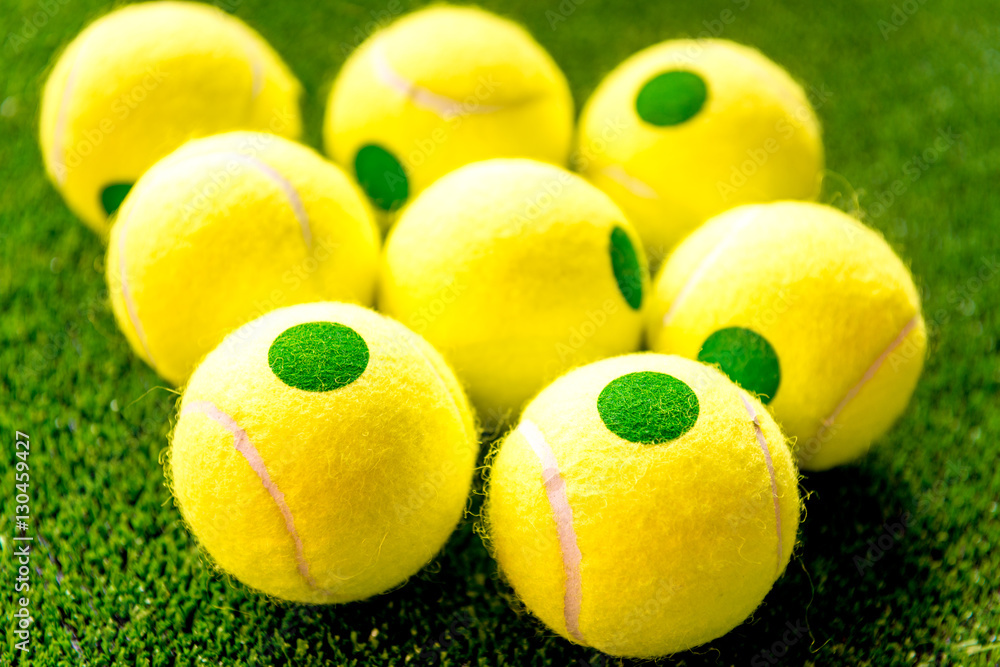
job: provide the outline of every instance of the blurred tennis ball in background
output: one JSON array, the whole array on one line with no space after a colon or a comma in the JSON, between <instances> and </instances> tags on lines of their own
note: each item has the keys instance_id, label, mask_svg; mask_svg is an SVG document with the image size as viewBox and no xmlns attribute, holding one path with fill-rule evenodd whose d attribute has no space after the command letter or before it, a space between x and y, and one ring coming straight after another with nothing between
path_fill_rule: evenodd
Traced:
<instances>
[{"instance_id":1,"label":"blurred tennis ball in background","mask_svg":"<svg viewBox=\"0 0 1000 667\"><path fill-rule=\"evenodd\" d=\"M819 195L823 169L823 151L818 120L804 90L783 69L752 48L724 40L670 40L648 48L625 60L603 80L586 104L581 115L575 157L579 170L620 204L638 229L654 268L685 235L713 215L740 204L785 199L813 199Z\"/></svg>"},{"instance_id":2,"label":"blurred tennis ball in background","mask_svg":"<svg viewBox=\"0 0 1000 667\"><path fill-rule=\"evenodd\" d=\"M438 180L407 207L387 239L382 262L379 307L426 337L451 362L486 424L503 423L517 415L525 402L548 382L575 365L638 349L642 326L641 307L649 279L640 240L621 210L602 192L578 176L553 165L526 159L497 159L467 165Z\"/></svg>"},{"instance_id":3,"label":"blurred tennis ball in background","mask_svg":"<svg viewBox=\"0 0 1000 667\"><path fill-rule=\"evenodd\" d=\"M168 471L184 520L219 567L255 589L288 601L329 604L363 599L400 585L438 553L464 513L479 448L471 410L451 370L432 347L401 325L361 306L316 302L275 310L234 332L199 365L184 392L170 450Z\"/></svg>"},{"instance_id":4,"label":"blurred tennis ball in background","mask_svg":"<svg viewBox=\"0 0 1000 667\"><path fill-rule=\"evenodd\" d=\"M333 299L370 304L374 297L380 242L377 228L362 193L342 170L310 149L276 135L235 131L192 141L159 162L140 178L124 202L111 230L106 269L114 316L134 351L175 386L183 383L198 361L233 329L274 308L303 302Z\"/></svg>"},{"instance_id":5,"label":"blurred tennis ball in background","mask_svg":"<svg viewBox=\"0 0 1000 667\"><path fill-rule=\"evenodd\" d=\"M108 216L117 209L130 187L154 163L189 139L235 129L264 130L297 139L301 131L299 106L300 84L265 39L239 20L210 5L185 2L148 2L117 9L89 25L62 52L45 83L41 104L40 137L46 172L73 212L97 232L107 234Z\"/></svg>"},{"instance_id":6,"label":"blurred tennis ball in background","mask_svg":"<svg viewBox=\"0 0 1000 667\"><path fill-rule=\"evenodd\" d=\"M654 351L679 354L717 365L741 386L759 396L794 443L800 466L809 470L823 470L861 457L903 412L920 376L926 351L927 336L919 294L905 265L878 233L837 209L804 201L741 206L711 220L679 245L659 272L648 312L647 340Z\"/></svg>"},{"instance_id":7,"label":"blurred tennis ball in background","mask_svg":"<svg viewBox=\"0 0 1000 667\"><path fill-rule=\"evenodd\" d=\"M369 38L346 61L336 79L328 101L324 130L326 152L354 173L375 206L386 213L397 210L436 179L466 163L497 157L528 157L564 165L568 158L573 127L573 103L567 80L549 54L519 25L480 9L440 6L411 13Z\"/></svg>"},{"instance_id":8,"label":"blurred tennis ball in background","mask_svg":"<svg viewBox=\"0 0 1000 667\"><path fill-rule=\"evenodd\" d=\"M546 388L528 405L518 425L499 446L489 473L484 532L502 573L529 610L565 639L618 656L651 658L685 650L721 636L744 621L756 609L787 565L795 543L800 511L795 462L780 430L759 402L713 368L676 356L637 354L603 360L571 371Z\"/></svg>"}]
</instances>

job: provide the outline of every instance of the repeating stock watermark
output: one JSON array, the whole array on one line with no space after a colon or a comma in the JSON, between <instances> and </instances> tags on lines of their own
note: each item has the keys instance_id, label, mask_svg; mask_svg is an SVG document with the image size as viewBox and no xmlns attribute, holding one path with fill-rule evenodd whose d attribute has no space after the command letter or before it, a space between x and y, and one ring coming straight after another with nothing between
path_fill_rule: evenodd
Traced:
<instances>
[{"instance_id":1,"label":"repeating stock watermark","mask_svg":"<svg viewBox=\"0 0 1000 667\"><path fill-rule=\"evenodd\" d=\"M704 29L697 34L697 39L705 39L716 38L722 35L728 25L733 24L738 16L737 12L746 11L751 4L751 0L731 0L732 4L736 7L736 11L730 8L724 9L714 18L701 21ZM586 0L561 0L556 7L547 9L544 15L549 24L550 29L555 30L563 23L567 21Z\"/></svg>"},{"instance_id":2,"label":"repeating stock watermark","mask_svg":"<svg viewBox=\"0 0 1000 667\"><path fill-rule=\"evenodd\" d=\"M914 522L917 516L927 515L940 509L946 501L947 482L939 479L932 488L921 494L912 510L904 510L897 516L881 524L880 534L865 541L865 550L853 556L852 561L859 575L863 575L867 572L873 570L878 562L901 542ZM953 478L960 478L967 474L968 468L962 464L949 461L946 466L947 476Z\"/></svg>"},{"instance_id":3,"label":"repeating stock watermark","mask_svg":"<svg viewBox=\"0 0 1000 667\"><path fill-rule=\"evenodd\" d=\"M950 128L938 130L937 138L920 153L911 157L902 166L903 177L896 179L885 189L874 195L875 202L866 210L866 215L874 220L881 217L899 198L906 193L911 185L916 182L958 142L961 137Z\"/></svg>"},{"instance_id":4,"label":"repeating stock watermark","mask_svg":"<svg viewBox=\"0 0 1000 667\"><path fill-rule=\"evenodd\" d=\"M31 612L31 556L33 537L31 530L31 522L33 515L31 504L31 472L29 462L31 447L29 435L20 431L15 431L14 459L14 478L15 482L13 491L15 535L13 537L14 580L13 584L14 598L12 611L14 644L15 649L24 652L30 652L31 635L34 619Z\"/></svg>"},{"instance_id":5,"label":"repeating stock watermark","mask_svg":"<svg viewBox=\"0 0 1000 667\"><path fill-rule=\"evenodd\" d=\"M903 2L892 5L892 11L886 18L880 18L877 22L877 26L884 40L886 41L912 18L928 0L903 0Z\"/></svg>"},{"instance_id":6,"label":"repeating stock watermark","mask_svg":"<svg viewBox=\"0 0 1000 667\"><path fill-rule=\"evenodd\" d=\"M790 648L800 642L802 638L808 635L808 628L804 619L786 622L780 638L768 647L755 654L750 661L751 667L767 667L771 665L779 664L783 657L787 655Z\"/></svg>"},{"instance_id":7,"label":"repeating stock watermark","mask_svg":"<svg viewBox=\"0 0 1000 667\"><path fill-rule=\"evenodd\" d=\"M39 31L45 28L51 20L61 9L69 4L70 0L40 0L29 14L22 15L20 23L16 29L8 33L5 42L6 49L13 55L19 55L26 44L39 34Z\"/></svg>"},{"instance_id":8,"label":"repeating stock watermark","mask_svg":"<svg viewBox=\"0 0 1000 667\"><path fill-rule=\"evenodd\" d=\"M103 142L110 135L128 119L170 75L159 67L150 65L146 68L144 76L137 84L114 99L108 107L109 113L103 117L94 125L83 130L82 135L73 145L65 149L53 166L53 172L58 179L64 179L70 170L80 167L84 162Z\"/></svg>"},{"instance_id":9,"label":"repeating stock watermark","mask_svg":"<svg viewBox=\"0 0 1000 667\"><path fill-rule=\"evenodd\" d=\"M383 9L374 9L369 11L369 20L356 24L351 36L351 41L340 41L339 48L342 56L346 57L365 41L380 30L386 27L397 17L402 14L404 10L400 0L390 0Z\"/></svg>"},{"instance_id":10,"label":"repeating stock watermark","mask_svg":"<svg viewBox=\"0 0 1000 667\"><path fill-rule=\"evenodd\" d=\"M782 150L786 142L793 138L795 133L805 128L814 121L816 111L823 107L834 95L832 91L823 83L818 86L809 86L806 90L807 100L805 104L798 105L775 121L771 134L756 146L749 148L745 151L746 158L739 163L731 165L729 179L716 181L716 189L722 201L726 202L743 187L752 182L754 178L771 159Z\"/></svg>"}]
</instances>

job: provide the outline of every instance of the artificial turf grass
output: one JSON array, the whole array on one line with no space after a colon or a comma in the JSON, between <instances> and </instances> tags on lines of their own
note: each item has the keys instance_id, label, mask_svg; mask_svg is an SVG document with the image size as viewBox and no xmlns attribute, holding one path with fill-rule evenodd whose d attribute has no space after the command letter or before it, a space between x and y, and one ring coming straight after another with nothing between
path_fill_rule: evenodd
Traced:
<instances>
[{"instance_id":1,"label":"artificial turf grass","mask_svg":"<svg viewBox=\"0 0 1000 667\"><path fill-rule=\"evenodd\" d=\"M856 2L846 6L724 1L687 6L589 1L579 4L484 3L526 24L566 70L579 104L616 62L659 39L717 29L725 9L733 13L723 35L758 46L810 87L824 126L829 167L855 185L869 218L913 269L923 294L931 348L927 367L910 408L880 447L860 465L805 477L806 513L794 561L752 620L719 640L664 664L771 664L761 652L794 635L780 664L988 665L1000 661L999 543L1000 454L1000 242L995 231L1000 223L1000 139L993 101L1000 96L999 29L988 2L928 3L884 39L879 21L892 22L893 5ZM10 39L42 5L8 2L0 13L6 68L0 91L3 112L0 148L3 173L0 347L0 426L11 451L15 429L31 434L33 529L41 538L33 555L34 664L299 664L619 664L560 640L511 605L512 596L467 520L434 564L401 589L366 602L328 609L272 603L214 572L181 524L158 464L177 398L132 354L114 325L103 281L103 246L68 212L43 176L35 132L42 74L54 52L99 12L101 2L59 4L34 36L16 47ZM410 8L410 4L287 4L223 2L273 42L308 89L305 110L308 144L317 146L326 88L356 33L376 13ZM2 581L11 582L13 459L0 457ZM960 136L939 158L911 180L904 166L949 129ZM903 535L869 565L857 561L908 511L912 516ZM897 179L907 188L884 213L876 205ZM8 615L0 665L12 660ZM3 585L3 610L11 609L12 587Z\"/></svg>"}]
</instances>

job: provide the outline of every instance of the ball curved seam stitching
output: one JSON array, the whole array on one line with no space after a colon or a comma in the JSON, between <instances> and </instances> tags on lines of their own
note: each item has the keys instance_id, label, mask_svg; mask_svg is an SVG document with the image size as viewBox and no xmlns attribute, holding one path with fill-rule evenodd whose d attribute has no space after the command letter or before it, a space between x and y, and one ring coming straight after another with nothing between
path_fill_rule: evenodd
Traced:
<instances>
[{"instance_id":1,"label":"ball curved seam stitching","mask_svg":"<svg viewBox=\"0 0 1000 667\"><path fill-rule=\"evenodd\" d=\"M282 492L273 481L261 456L246 432L233 418L209 401L193 401L182 409L182 415L198 412L217 422L233 435L235 449L241 454L258 477L282 516L286 529L293 541L296 553L297 568L300 574L310 587L326 595L334 595L334 593L319 586L311 575L305 554L303 542L294 525L294 518Z\"/></svg>"},{"instance_id":2,"label":"ball curved seam stitching","mask_svg":"<svg viewBox=\"0 0 1000 667\"><path fill-rule=\"evenodd\" d=\"M121 229L118 240L119 264L119 277L123 299L125 302L127 313L142 347L154 371L157 367L156 361L153 355L138 313L138 309L130 289L127 277L127 259L128 255L126 245L128 227L135 205L129 208L128 214L121 221Z\"/></svg>"},{"instance_id":3,"label":"ball curved seam stitching","mask_svg":"<svg viewBox=\"0 0 1000 667\"><path fill-rule=\"evenodd\" d=\"M450 120L454 115L487 114L503 110L505 106L491 105L480 105L473 108L468 108L460 101L434 92L406 79L393 69L379 43L377 41L372 47L372 63L375 74L379 81L391 89L408 98L417 106L433 112L446 120Z\"/></svg>"},{"instance_id":4,"label":"ball curved seam stitching","mask_svg":"<svg viewBox=\"0 0 1000 667\"><path fill-rule=\"evenodd\" d=\"M192 158L199 157L214 157L234 159L246 163L255 168L277 184L285 194L296 218L304 241L308 248L312 248L312 237L310 221L301 197L295 187L282 173L262 159L232 151L223 151L205 156L191 156Z\"/></svg>"},{"instance_id":5,"label":"ball curved seam stitching","mask_svg":"<svg viewBox=\"0 0 1000 667\"><path fill-rule=\"evenodd\" d=\"M769 447L761 426L759 416L745 393L741 389L740 397L754 428L756 439L764 455L765 461L769 476L776 524L777 543L776 578L780 575L782 562L783 542L783 536L780 509L780 503L778 493L776 475Z\"/></svg>"},{"instance_id":6,"label":"ball curved seam stitching","mask_svg":"<svg viewBox=\"0 0 1000 667\"><path fill-rule=\"evenodd\" d=\"M724 251L730 247L735 241L736 236L754 221L761 214L761 206L755 206L743 214L739 221L735 223L727 236L717 243L695 268L687 280L678 291L669 308L662 318L662 326L669 326L678 308L686 299L707 272L710 267L718 261Z\"/></svg>"},{"instance_id":7,"label":"ball curved seam stitching","mask_svg":"<svg viewBox=\"0 0 1000 667\"><path fill-rule=\"evenodd\" d=\"M860 393L866 384L871 381L888 358L904 341L911 331L915 328L921 317L918 311L902 328L897 335L866 370L860 380L850 388L828 417L822 420L821 424L814 437L818 440L822 439L830 429L832 429L837 418L842 412Z\"/></svg>"},{"instance_id":8,"label":"ball curved seam stitching","mask_svg":"<svg viewBox=\"0 0 1000 667\"><path fill-rule=\"evenodd\" d=\"M529 420L523 419L518 427L542 466L542 480L557 529L557 538L559 543L566 583L564 592L563 607L564 621L568 631L579 643L587 645L579 626L579 620L582 604L582 580L581 569L582 553L579 548L577 536L573 527L573 513L568 498L565 481L561 474L555 455L538 426Z\"/></svg>"},{"instance_id":9,"label":"ball curved seam stitching","mask_svg":"<svg viewBox=\"0 0 1000 667\"><path fill-rule=\"evenodd\" d=\"M270 165L254 157L231 151L225 151L203 155L199 154L183 157L181 161L201 158L234 159L256 168L267 177L279 185L289 201L307 248L312 248L312 243L310 222L301 199L294 187L286 178ZM121 232L119 237L120 277L123 298L131 321L151 365L155 369L156 363L138 313L138 309L129 287L127 276L127 264L126 239L128 226L134 206L121 222Z\"/></svg>"},{"instance_id":10,"label":"ball curved seam stitching","mask_svg":"<svg viewBox=\"0 0 1000 667\"><path fill-rule=\"evenodd\" d=\"M89 38L89 33L87 38L85 38L78 48L62 91L53 136L53 142L50 157L57 182L60 186L64 186L68 177L68 167L65 160L63 143L68 119L68 111L72 92L78 77L80 64L82 60L81 56Z\"/></svg>"},{"instance_id":11,"label":"ball curved seam stitching","mask_svg":"<svg viewBox=\"0 0 1000 667\"><path fill-rule=\"evenodd\" d=\"M264 84L264 66L257 46L252 40L250 36L240 34L239 38L241 40L248 59L251 72L251 102L255 101L262 89Z\"/></svg>"},{"instance_id":12,"label":"ball curved seam stitching","mask_svg":"<svg viewBox=\"0 0 1000 667\"><path fill-rule=\"evenodd\" d=\"M599 172L617 183L636 196L644 199L653 200L661 199L659 193L650 185L627 171L623 165L617 164L613 164L599 170Z\"/></svg>"}]
</instances>

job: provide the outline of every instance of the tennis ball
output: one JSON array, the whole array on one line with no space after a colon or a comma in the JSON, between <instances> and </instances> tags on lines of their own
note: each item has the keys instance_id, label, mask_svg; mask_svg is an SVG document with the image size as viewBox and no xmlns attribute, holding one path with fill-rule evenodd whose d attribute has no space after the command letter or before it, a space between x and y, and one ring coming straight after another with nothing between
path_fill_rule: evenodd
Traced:
<instances>
[{"instance_id":1,"label":"tennis ball","mask_svg":"<svg viewBox=\"0 0 1000 667\"><path fill-rule=\"evenodd\" d=\"M485 161L465 166L435 182L406 208L387 239L381 267L379 307L426 337L447 358L465 384L486 425L502 424L518 413L525 402L551 380L575 365L638 349L642 326L640 310L649 279L639 239L622 212L607 196L581 178L559 167L531 160L510 158Z\"/></svg>"},{"instance_id":2,"label":"tennis ball","mask_svg":"<svg viewBox=\"0 0 1000 667\"><path fill-rule=\"evenodd\" d=\"M307 603L337 603L363 599L400 585L438 553L465 511L478 449L472 412L452 372L431 345L396 322L359 306L324 302L298 305L273 311L235 331L198 366L183 394L169 454L168 473L183 519L218 566L247 585L281 599Z\"/></svg>"},{"instance_id":3,"label":"tennis ball","mask_svg":"<svg viewBox=\"0 0 1000 667\"><path fill-rule=\"evenodd\" d=\"M106 272L114 315L134 351L163 377L177 385L183 383L198 361L233 329L276 307L329 298L370 304L374 295L380 241L377 228L362 194L343 171L308 148L275 135L237 131L189 142L154 166L140 178L124 202L111 230Z\"/></svg>"},{"instance_id":4,"label":"tennis ball","mask_svg":"<svg viewBox=\"0 0 1000 667\"><path fill-rule=\"evenodd\" d=\"M739 207L714 218L679 245L657 276L648 314L648 341L653 350L678 354L720 366L738 384L759 396L794 443L801 468L822 470L860 458L903 412L919 378L926 350L926 332L918 293L906 267L879 234L832 207L806 202L780 202Z\"/></svg>"},{"instance_id":5,"label":"tennis ball","mask_svg":"<svg viewBox=\"0 0 1000 667\"><path fill-rule=\"evenodd\" d=\"M101 235L108 233L109 219L137 178L158 160L189 139L236 129L265 130L296 139L302 131L298 103L301 85L264 39L236 18L210 5L185 2L146 2L116 10L90 24L62 51L43 88L39 136L47 174L74 213Z\"/></svg>"},{"instance_id":6,"label":"tennis ball","mask_svg":"<svg viewBox=\"0 0 1000 667\"><path fill-rule=\"evenodd\" d=\"M785 199L814 199L819 193L823 168L823 152L819 124L806 93L783 69L755 50L726 40L670 40L645 49L623 62L599 85L582 111L576 150L577 169L619 203L637 227L654 267L689 232L711 216L740 204Z\"/></svg>"},{"instance_id":7,"label":"tennis ball","mask_svg":"<svg viewBox=\"0 0 1000 667\"><path fill-rule=\"evenodd\" d=\"M618 656L649 658L685 650L719 637L745 620L760 603L787 565L796 540L800 508L794 459L778 427L759 402L713 368L681 357L644 353L607 359L573 370L544 389L526 408L520 422L494 452L488 483L483 531L502 572L526 607L551 629L570 641Z\"/></svg>"},{"instance_id":8,"label":"tennis ball","mask_svg":"<svg viewBox=\"0 0 1000 667\"><path fill-rule=\"evenodd\" d=\"M481 9L439 6L412 13L370 37L347 59L331 90L323 132L328 155L352 170L375 206L382 211L393 212L439 177L467 163L497 157L528 157L560 164L567 162L573 125L573 103L567 80L547 52L522 27ZM381 216L386 224L392 216Z\"/></svg>"}]
</instances>

